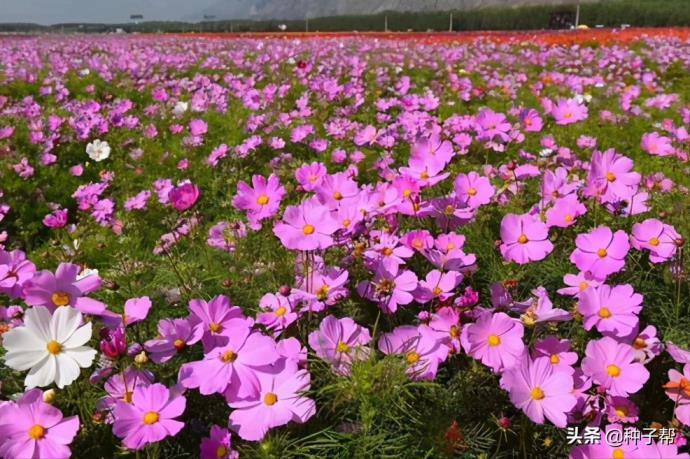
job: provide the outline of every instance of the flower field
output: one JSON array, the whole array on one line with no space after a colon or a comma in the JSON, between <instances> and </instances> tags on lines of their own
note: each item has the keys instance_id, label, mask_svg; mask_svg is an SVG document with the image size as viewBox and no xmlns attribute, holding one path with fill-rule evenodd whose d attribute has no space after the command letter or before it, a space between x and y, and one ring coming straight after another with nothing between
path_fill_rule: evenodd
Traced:
<instances>
[{"instance_id":1,"label":"flower field","mask_svg":"<svg viewBox=\"0 0 690 459\"><path fill-rule=\"evenodd\" d=\"M0 89L0 458L424 458L463 457L690 458L690 265L686 240L690 235L690 33L682 29L558 33L390 34L0 37Z\"/></svg>"}]
</instances>

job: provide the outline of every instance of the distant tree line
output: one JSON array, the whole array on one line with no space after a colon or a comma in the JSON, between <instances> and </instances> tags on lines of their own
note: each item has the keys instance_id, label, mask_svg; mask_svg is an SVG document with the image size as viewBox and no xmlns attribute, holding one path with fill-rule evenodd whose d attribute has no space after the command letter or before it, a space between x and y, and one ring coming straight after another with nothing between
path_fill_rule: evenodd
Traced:
<instances>
[{"instance_id":1,"label":"distant tree line","mask_svg":"<svg viewBox=\"0 0 690 459\"><path fill-rule=\"evenodd\" d=\"M258 32L279 31L279 25L287 25L287 31L303 31L308 28L306 19L289 21L271 20L256 21L244 20L205 21L196 23L182 22L165 22L147 21L138 23L106 24L83 24L75 23L44 26L33 24L0 24L0 32L64 32L103 33L114 32L119 29L129 33L230 32ZM625 24L649 27L690 26L690 0L604 0L597 3L584 3L581 7L580 24L615 27ZM490 7L466 11L453 11L452 26L453 31L547 29L553 14L575 11L575 4L570 5L528 6L515 8L501 7ZM390 31L444 31L450 28L450 12L427 12L419 13L390 11L373 15L308 18L309 31L382 31L386 22Z\"/></svg>"}]
</instances>

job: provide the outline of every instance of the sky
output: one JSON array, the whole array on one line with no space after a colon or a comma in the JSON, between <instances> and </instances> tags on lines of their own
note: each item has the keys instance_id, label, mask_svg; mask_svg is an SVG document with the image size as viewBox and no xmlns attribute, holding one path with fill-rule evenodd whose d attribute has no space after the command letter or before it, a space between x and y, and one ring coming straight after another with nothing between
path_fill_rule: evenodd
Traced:
<instances>
[{"instance_id":1,"label":"sky","mask_svg":"<svg viewBox=\"0 0 690 459\"><path fill-rule=\"evenodd\" d=\"M143 14L145 20L175 20L195 18L201 18L204 9L218 2L218 0L0 0L0 23L13 22L26 22L44 24L52 24L64 22L101 22L108 23L129 22L130 14Z\"/></svg>"}]
</instances>

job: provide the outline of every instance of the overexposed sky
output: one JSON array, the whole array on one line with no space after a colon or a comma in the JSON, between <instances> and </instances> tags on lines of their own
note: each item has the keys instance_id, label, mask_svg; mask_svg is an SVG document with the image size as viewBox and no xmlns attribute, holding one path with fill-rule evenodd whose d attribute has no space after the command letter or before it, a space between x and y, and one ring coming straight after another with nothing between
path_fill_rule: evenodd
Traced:
<instances>
[{"instance_id":1,"label":"overexposed sky","mask_svg":"<svg viewBox=\"0 0 690 459\"><path fill-rule=\"evenodd\" d=\"M143 14L145 20L160 20L201 19L204 9L213 4L217 4L219 0L0 0L0 23L13 22L27 22L43 24L51 24L67 22L95 22L116 23L129 22L130 14Z\"/></svg>"}]
</instances>

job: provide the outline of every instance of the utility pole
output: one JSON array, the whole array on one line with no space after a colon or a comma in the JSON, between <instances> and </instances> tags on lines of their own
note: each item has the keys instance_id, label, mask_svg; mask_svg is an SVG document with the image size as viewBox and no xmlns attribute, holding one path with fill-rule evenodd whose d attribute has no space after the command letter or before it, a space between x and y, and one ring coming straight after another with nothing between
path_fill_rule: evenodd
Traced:
<instances>
[{"instance_id":1,"label":"utility pole","mask_svg":"<svg viewBox=\"0 0 690 459\"><path fill-rule=\"evenodd\" d=\"M386 14L384 17L384 32L388 32L388 17Z\"/></svg>"},{"instance_id":2,"label":"utility pole","mask_svg":"<svg viewBox=\"0 0 690 459\"><path fill-rule=\"evenodd\" d=\"M453 32L453 13L451 10L450 14L449 27L449 32Z\"/></svg>"},{"instance_id":3,"label":"utility pole","mask_svg":"<svg viewBox=\"0 0 690 459\"><path fill-rule=\"evenodd\" d=\"M580 0L578 0L576 7L575 27L576 30L579 26L580 10Z\"/></svg>"}]
</instances>

